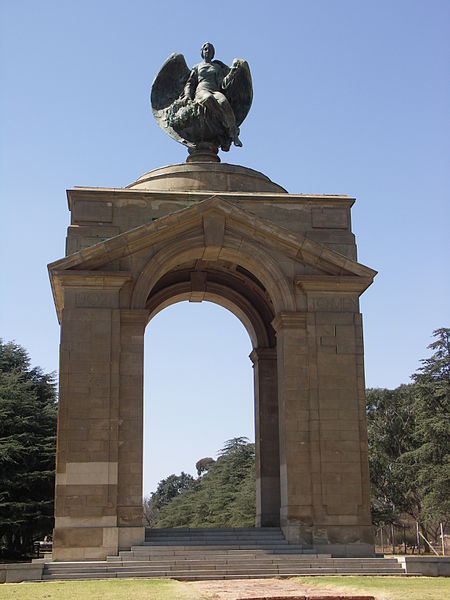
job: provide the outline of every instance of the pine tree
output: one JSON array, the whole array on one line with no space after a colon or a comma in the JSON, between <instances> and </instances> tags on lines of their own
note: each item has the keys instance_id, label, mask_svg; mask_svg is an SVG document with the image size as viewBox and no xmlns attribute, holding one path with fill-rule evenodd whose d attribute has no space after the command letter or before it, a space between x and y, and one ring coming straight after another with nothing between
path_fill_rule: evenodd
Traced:
<instances>
[{"instance_id":1,"label":"pine tree","mask_svg":"<svg viewBox=\"0 0 450 600\"><path fill-rule=\"evenodd\" d=\"M254 526L256 509L255 474L255 451L254 444L248 443L247 438L238 437L227 441L219 452L217 460L209 464L208 471L201 476L187 489L183 490L153 514L152 526L157 527L249 527Z\"/></svg>"},{"instance_id":2,"label":"pine tree","mask_svg":"<svg viewBox=\"0 0 450 600\"><path fill-rule=\"evenodd\" d=\"M384 522L389 523L395 522L400 512L406 512L412 515L417 512L417 499L411 494L405 467L401 460L402 455L415 447L414 434L415 426L414 385L402 385L394 390L379 388L366 389L368 438L369 446L369 461L372 497L372 516L374 523Z\"/></svg>"},{"instance_id":3,"label":"pine tree","mask_svg":"<svg viewBox=\"0 0 450 600\"><path fill-rule=\"evenodd\" d=\"M23 556L32 553L33 541L51 533L53 525L53 509L57 406L54 376L42 372L40 368L30 368L30 361L25 349L13 343L3 343L0 339L0 541L6 556Z\"/></svg>"},{"instance_id":4,"label":"pine tree","mask_svg":"<svg viewBox=\"0 0 450 600\"><path fill-rule=\"evenodd\" d=\"M416 422L414 437L416 447L403 456L403 461L408 467L408 473L415 491L421 497L420 518L424 520L447 521L450 517L450 329L442 328L432 332L436 340L427 347L434 351L432 356L421 361L423 366L413 375L414 387Z\"/></svg>"},{"instance_id":5,"label":"pine tree","mask_svg":"<svg viewBox=\"0 0 450 600\"><path fill-rule=\"evenodd\" d=\"M372 490L372 510L374 522L395 522L401 513L406 513L418 521L422 531L428 539L436 539L440 522L448 522L450 513L450 329L442 328L433 332L435 340L429 347L434 352L430 358L422 360L422 367L412 376L413 384L403 385L394 390L378 389L367 389L367 408L370 470Z\"/></svg>"}]
</instances>

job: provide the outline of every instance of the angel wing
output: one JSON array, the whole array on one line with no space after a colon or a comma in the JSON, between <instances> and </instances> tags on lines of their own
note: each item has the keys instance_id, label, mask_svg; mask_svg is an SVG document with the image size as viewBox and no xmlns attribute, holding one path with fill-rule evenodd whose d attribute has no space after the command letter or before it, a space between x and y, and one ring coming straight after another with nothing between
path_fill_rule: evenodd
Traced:
<instances>
[{"instance_id":1,"label":"angel wing","mask_svg":"<svg viewBox=\"0 0 450 600\"><path fill-rule=\"evenodd\" d=\"M190 72L183 55L179 53L172 53L163 64L152 85L151 96L151 104L154 114L169 107L180 95L189 76Z\"/></svg>"},{"instance_id":2,"label":"angel wing","mask_svg":"<svg viewBox=\"0 0 450 600\"><path fill-rule=\"evenodd\" d=\"M252 102L253 96L252 79L248 63L240 59L234 59L230 72L232 76L230 83L226 87L225 94L233 110L236 120L237 125L240 126L249 112Z\"/></svg>"},{"instance_id":3,"label":"angel wing","mask_svg":"<svg viewBox=\"0 0 450 600\"><path fill-rule=\"evenodd\" d=\"M168 123L168 115L172 105L179 98L182 93L190 72L183 55L179 53L172 53L163 64L152 85L151 94L151 104L153 114L159 126L173 138L182 143L187 143Z\"/></svg>"}]
</instances>

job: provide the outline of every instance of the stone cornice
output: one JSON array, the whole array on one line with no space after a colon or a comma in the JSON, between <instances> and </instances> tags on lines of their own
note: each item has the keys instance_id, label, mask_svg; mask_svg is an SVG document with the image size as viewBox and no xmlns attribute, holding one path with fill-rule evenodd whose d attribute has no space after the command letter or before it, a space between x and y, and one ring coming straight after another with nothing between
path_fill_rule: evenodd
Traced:
<instances>
[{"instance_id":1,"label":"stone cornice","mask_svg":"<svg viewBox=\"0 0 450 600\"><path fill-rule=\"evenodd\" d=\"M186 192L172 191L150 191L139 189L115 188L76 187L66 190L69 209L72 209L72 200L85 199L102 202L118 200L135 199L139 198L165 200L172 202L176 200L190 200L194 202L200 202L211 197L212 193L205 191L190 191ZM219 192L220 196L231 201L240 200L257 203L271 201L309 205L351 207L356 199L345 195L293 194L266 192Z\"/></svg>"},{"instance_id":2,"label":"stone cornice","mask_svg":"<svg viewBox=\"0 0 450 600\"><path fill-rule=\"evenodd\" d=\"M373 276L347 276L311 275L300 275L295 278L295 284L307 293L316 292L332 292L355 293L359 295L367 289L373 283Z\"/></svg>"},{"instance_id":3,"label":"stone cornice","mask_svg":"<svg viewBox=\"0 0 450 600\"><path fill-rule=\"evenodd\" d=\"M131 274L123 271L93 271L71 270L50 270L51 277L59 280L62 285L68 287L78 287L111 288L122 287L128 281L132 280Z\"/></svg>"},{"instance_id":4,"label":"stone cornice","mask_svg":"<svg viewBox=\"0 0 450 600\"><path fill-rule=\"evenodd\" d=\"M96 289L109 290L122 288L127 282L132 281L132 277L130 273L117 271L100 271L62 270L52 269L50 264L48 268L58 319L60 322L62 310L64 305L64 296L63 289L66 287L78 287L92 290Z\"/></svg>"},{"instance_id":5,"label":"stone cornice","mask_svg":"<svg viewBox=\"0 0 450 600\"><path fill-rule=\"evenodd\" d=\"M277 356L277 352L276 348L264 347L259 347L253 349L249 356L249 357L253 364L255 364L263 360L276 360Z\"/></svg>"},{"instance_id":6,"label":"stone cornice","mask_svg":"<svg viewBox=\"0 0 450 600\"><path fill-rule=\"evenodd\" d=\"M272 322L272 325L276 332L277 333L285 329L304 329L306 326L306 312L282 312L275 316Z\"/></svg>"}]
</instances>

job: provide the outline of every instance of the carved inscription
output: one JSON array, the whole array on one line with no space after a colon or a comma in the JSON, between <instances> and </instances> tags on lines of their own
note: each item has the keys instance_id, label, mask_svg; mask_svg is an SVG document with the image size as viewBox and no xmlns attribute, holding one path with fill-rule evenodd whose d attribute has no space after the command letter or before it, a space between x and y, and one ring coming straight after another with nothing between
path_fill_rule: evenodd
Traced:
<instances>
[{"instance_id":1,"label":"carved inscription","mask_svg":"<svg viewBox=\"0 0 450 600\"><path fill-rule=\"evenodd\" d=\"M113 308L116 306L117 302L116 298L117 294L114 292L107 291L109 292L85 291L87 292L76 292L76 307L89 307L94 308L96 307Z\"/></svg>"},{"instance_id":2,"label":"carved inscription","mask_svg":"<svg viewBox=\"0 0 450 600\"><path fill-rule=\"evenodd\" d=\"M359 312L359 303L357 298L347 295L336 295L322 296L309 295L308 300L309 310L316 312Z\"/></svg>"}]
</instances>

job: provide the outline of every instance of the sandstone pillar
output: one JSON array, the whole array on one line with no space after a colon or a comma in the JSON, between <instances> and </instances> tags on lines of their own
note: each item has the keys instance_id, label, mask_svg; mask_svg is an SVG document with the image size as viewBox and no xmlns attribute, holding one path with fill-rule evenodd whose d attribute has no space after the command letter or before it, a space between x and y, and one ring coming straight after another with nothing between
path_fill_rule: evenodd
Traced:
<instances>
[{"instance_id":1,"label":"sandstone pillar","mask_svg":"<svg viewBox=\"0 0 450 600\"><path fill-rule=\"evenodd\" d=\"M336 556L369 556L373 554L373 536L370 518L370 489L368 472L361 317L358 307L358 295L312 291L305 285L308 295L308 312L281 314L274 321L277 334L280 397L281 523L288 540L313 544L318 551L332 552Z\"/></svg>"},{"instance_id":2,"label":"sandstone pillar","mask_svg":"<svg viewBox=\"0 0 450 600\"><path fill-rule=\"evenodd\" d=\"M54 544L53 559L60 560L103 559L110 554L117 554L118 549L143 540L142 513L142 387L143 335L147 315L140 311L122 313L119 307L120 289L130 277L115 273L81 273L71 272L61 276L64 302L61 318L60 376Z\"/></svg>"},{"instance_id":3,"label":"sandstone pillar","mask_svg":"<svg viewBox=\"0 0 450 600\"><path fill-rule=\"evenodd\" d=\"M275 348L256 348L250 355L254 368L255 420L256 481L256 527L280 526L280 480L279 457L278 414L277 374L277 360Z\"/></svg>"},{"instance_id":4,"label":"sandstone pillar","mask_svg":"<svg viewBox=\"0 0 450 600\"><path fill-rule=\"evenodd\" d=\"M64 304L61 317L60 369L60 389L58 415L58 434L56 480L55 522L53 556L55 560L99 559L117 552L118 544L117 513L118 459L118 415L119 355L117 341L120 334L119 291L125 279L119 275L104 277L72 273L62 276Z\"/></svg>"},{"instance_id":5,"label":"sandstone pillar","mask_svg":"<svg viewBox=\"0 0 450 600\"><path fill-rule=\"evenodd\" d=\"M120 313L120 354L119 387L118 473L117 515L119 531L118 549L129 549L131 545L143 542L145 536L143 522L142 498L143 462L143 374L144 352L144 334L149 312L142 310L130 310L122 309Z\"/></svg>"},{"instance_id":6,"label":"sandstone pillar","mask_svg":"<svg viewBox=\"0 0 450 600\"><path fill-rule=\"evenodd\" d=\"M311 446L315 437L312 428L312 418L309 393L309 380L305 313L279 313L272 322L277 334L278 394L280 457L280 491L281 495L280 512L280 520L283 531L288 540L297 543L311 543L311 529L313 521L312 498Z\"/></svg>"}]
</instances>

